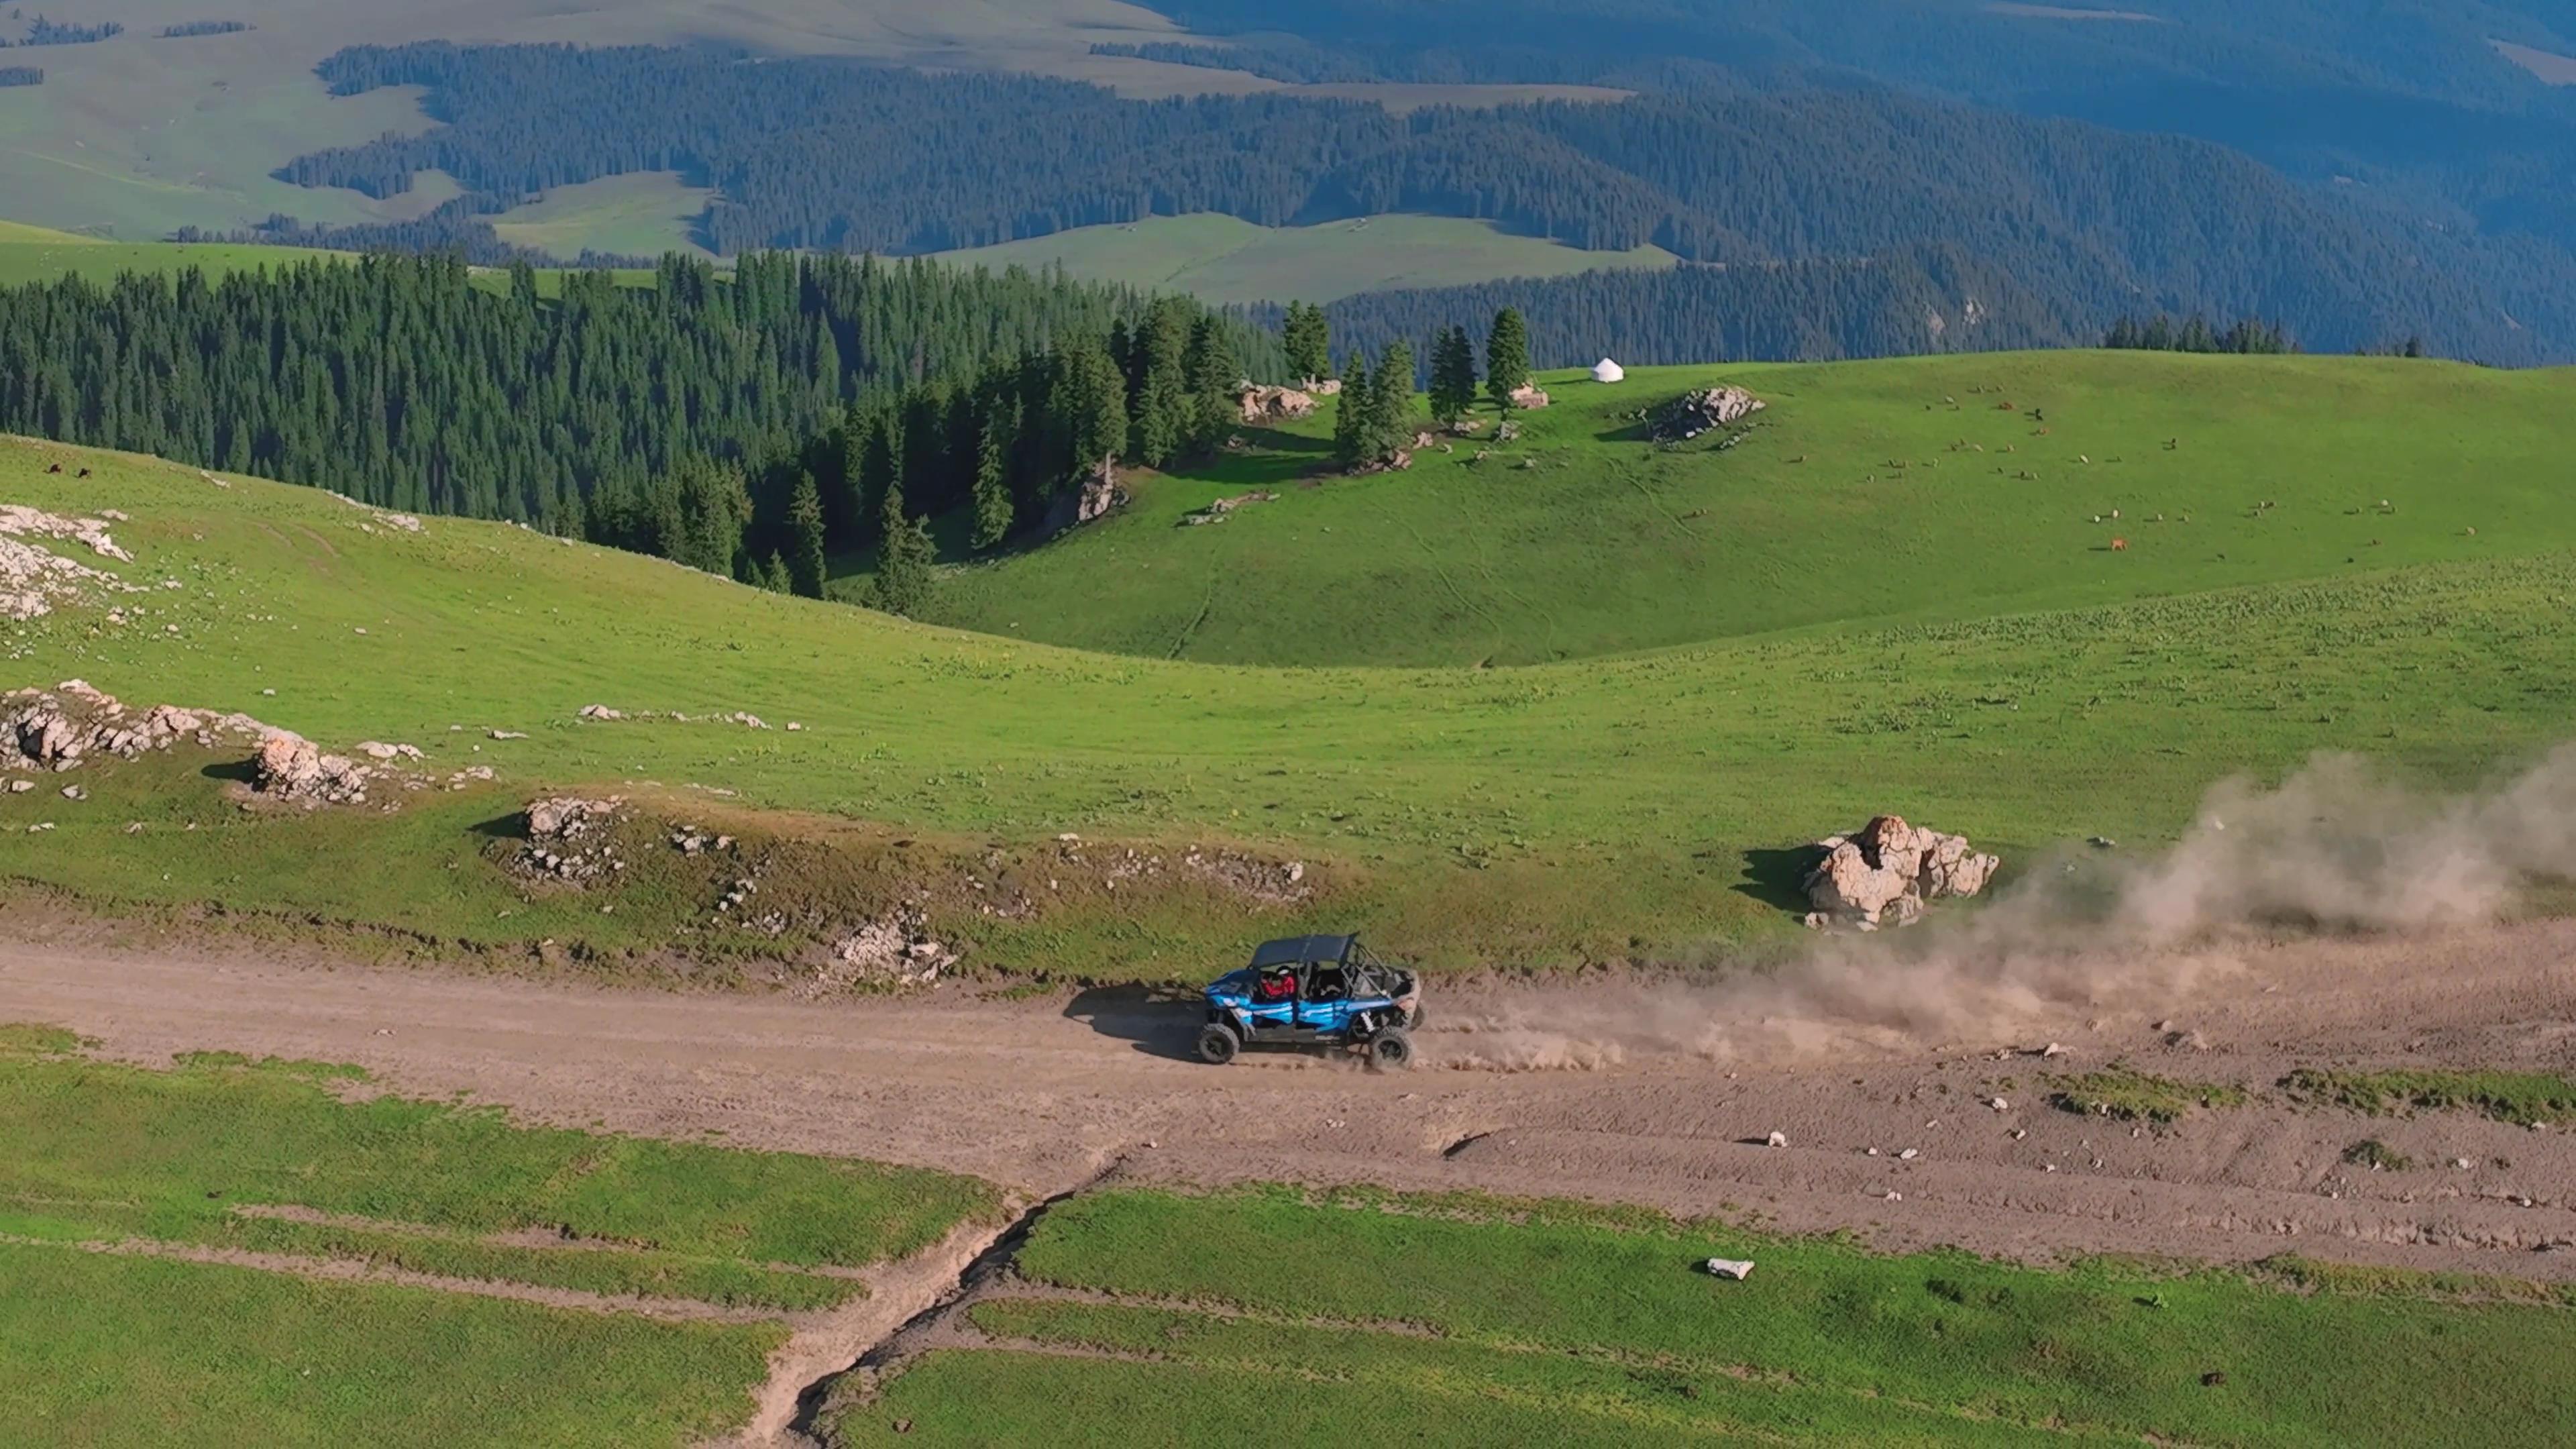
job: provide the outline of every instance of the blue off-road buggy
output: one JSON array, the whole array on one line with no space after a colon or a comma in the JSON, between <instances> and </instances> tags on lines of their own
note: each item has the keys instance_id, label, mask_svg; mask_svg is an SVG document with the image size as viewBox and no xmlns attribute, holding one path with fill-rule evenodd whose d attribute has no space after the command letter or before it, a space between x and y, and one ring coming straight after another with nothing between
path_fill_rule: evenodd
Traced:
<instances>
[{"instance_id":1,"label":"blue off-road buggy","mask_svg":"<svg viewBox=\"0 0 2576 1449\"><path fill-rule=\"evenodd\" d=\"M1375 1066L1403 1066L1411 1060L1409 1029L1420 1023L1419 989L1413 973L1378 962L1353 935L1313 935L1266 942L1255 950L1250 964L1206 986L1207 1018L1198 1038L1198 1053L1206 1063L1229 1064L1245 1046L1337 1046L1361 1049Z\"/></svg>"}]
</instances>

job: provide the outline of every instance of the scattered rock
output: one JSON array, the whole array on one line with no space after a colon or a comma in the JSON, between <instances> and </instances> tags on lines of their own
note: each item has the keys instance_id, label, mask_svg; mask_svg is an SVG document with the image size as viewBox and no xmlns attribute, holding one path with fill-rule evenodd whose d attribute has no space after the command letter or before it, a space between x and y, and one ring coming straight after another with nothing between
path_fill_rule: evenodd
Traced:
<instances>
[{"instance_id":1,"label":"scattered rock","mask_svg":"<svg viewBox=\"0 0 2576 1449\"><path fill-rule=\"evenodd\" d=\"M1535 410L1547 408L1551 401L1549 395L1534 384L1526 384L1508 393L1509 405L1516 410Z\"/></svg>"},{"instance_id":2,"label":"scattered rock","mask_svg":"<svg viewBox=\"0 0 2576 1449\"><path fill-rule=\"evenodd\" d=\"M1742 1281L1748 1278L1756 1264L1750 1260L1731 1260L1720 1258L1711 1258L1706 1261L1705 1270L1712 1276L1735 1281Z\"/></svg>"},{"instance_id":3,"label":"scattered rock","mask_svg":"<svg viewBox=\"0 0 2576 1449\"><path fill-rule=\"evenodd\" d=\"M530 802L525 811L529 837L514 863L520 873L581 885L626 869L612 832L625 806L622 798L549 797Z\"/></svg>"},{"instance_id":4,"label":"scattered rock","mask_svg":"<svg viewBox=\"0 0 2576 1449\"><path fill-rule=\"evenodd\" d=\"M1974 852L1966 838L1908 825L1900 816L1878 816L1854 836L1834 836L1817 843L1824 855L1803 883L1813 908L1831 920L1849 920L1869 930L1889 921L1901 927L1919 920L1927 902L1948 897L1971 897L1983 891L2000 862L1995 856Z\"/></svg>"},{"instance_id":5,"label":"scattered rock","mask_svg":"<svg viewBox=\"0 0 2576 1449\"><path fill-rule=\"evenodd\" d=\"M1788 1144L1788 1140L1784 1133L1775 1130L1767 1134L1766 1145L1773 1148L1785 1148Z\"/></svg>"},{"instance_id":6,"label":"scattered rock","mask_svg":"<svg viewBox=\"0 0 2576 1449\"><path fill-rule=\"evenodd\" d=\"M392 744L375 741L364 741L355 747L357 752L379 762L388 762L399 759L418 761L424 758L423 752L416 747L406 744Z\"/></svg>"},{"instance_id":7,"label":"scattered rock","mask_svg":"<svg viewBox=\"0 0 2576 1449\"><path fill-rule=\"evenodd\" d=\"M1651 437L1657 441L1688 441L1709 431L1726 428L1767 407L1767 403L1739 387L1725 386L1693 390L1655 410L1649 420Z\"/></svg>"},{"instance_id":8,"label":"scattered rock","mask_svg":"<svg viewBox=\"0 0 2576 1449\"><path fill-rule=\"evenodd\" d=\"M524 732L497 729L493 729L488 732L489 739L496 741L523 740L530 737Z\"/></svg>"},{"instance_id":9,"label":"scattered rock","mask_svg":"<svg viewBox=\"0 0 2576 1449\"><path fill-rule=\"evenodd\" d=\"M21 623L48 614L57 606L84 602L97 592L141 592L113 574L58 555L21 539L51 539L80 542L102 557L131 563L131 555L112 541L105 520L65 518L20 505L0 504L0 619Z\"/></svg>"},{"instance_id":10,"label":"scattered rock","mask_svg":"<svg viewBox=\"0 0 2576 1449\"><path fill-rule=\"evenodd\" d=\"M76 802L87 799L87 791L81 786L75 784L64 786L60 793L64 799Z\"/></svg>"},{"instance_id":11,"label":"scattered rock","mask_svg":"<svg viewBox=\"0 0 2576 1449\"><path fill-rule=\"evenodd\" d=\"M622 720L626 717L623 711L596 703L582 706L578 713L579 718L587 720L612 721Z\"/></svg>"},{"instance_id":12,"label":"scattered rock","mask_svg":"<svg viewBox=\"0 0 2576 1449\"><path fill-rule=\"evenodd\" d=\"M829 960L802 989L811 996L864 984L913 987L932 984L959 956L928 935L926 919L915 909L904 907L863 925L831 946Z\"/></svg>"},{"instance_id":13,"label":"scattered rock","mask_svg":"<svg viewBox=\"0 0 2576 1449\"><path fill-rule=\"evenodd\" d=\"M1276 501L1279 495L1274 491L1257 490L1212 501L1203 508L1184 515L1180 521L1183 526L1196 526L1223 522L1236 510L1249 505Z\"/></svg>"}]
</instances>

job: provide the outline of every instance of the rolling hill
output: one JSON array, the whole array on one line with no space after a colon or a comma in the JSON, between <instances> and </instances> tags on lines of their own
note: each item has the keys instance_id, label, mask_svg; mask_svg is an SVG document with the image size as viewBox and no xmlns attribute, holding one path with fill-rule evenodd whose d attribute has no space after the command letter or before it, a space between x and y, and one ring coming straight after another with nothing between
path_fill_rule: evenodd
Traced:
<instances>
[{"instance_id":1,"label":"rolling hill","mask_svg":"<svg viewBox=\"0 0 2576 1449\"><path fill-rule=\"evenodd\" d=\"M1801 629L1938 624L2008 612L2103 605L2238 586L2355 576L2396 566L2537 553L2576 546L2576 514L2555 479L2576 397L2576 370L2515 372L2389 360L2052 351L1842 363L1639 368L1606 388L1577 373L1544 376L1557 405L1518 418L1518 443L1473 436L1417 452L1409 471L1355 479L1325 476L1330 415L1253 436L1257 445L1208 468L1137 480L1134 508L1034 550L960 568L942 589L933 617L987 633L1139 655L1262 664L1522 664ZM1739 445L1653 446L1636 416L1694 386L1740 384L1771 404ZM1181 526L1209 502L1259 488L1279 494L1212 527Z\"/></svg>"},{"instance_id":2,"label":"rolling hill","mask_svg":"<svg viewBox=\"0 0 2576 1449\"><path fill-rule=\"evenodd\" d=\"M559 949L645 971L670 944L746 972L908 898L979 967L1114 978L1183 975L1283 928L1362 926L1391 950L1443 964L1692 956L1792 931L1797 844L1887 808L1966 832L2018 861L2059 839L2169 837L2219 776L2284 770L2320 748L2360 750L2416 775L2464 784L2563 735L2570 644L2557 621L2576 574L2553 496L2469 490L2438 456L2414 480L2300 464L2286 427L2231 480L2167 474L2139 494L1980 505L1987 527L2030 513L2020 545L1978 553L1923 511L1907 526L1871 524L1876 485L1854 478L1782 518L1724 499L1634 515L1542 582L1557 602L1599 592L1594 642L1636 647L1666 625L1621 578L1738 545L1686 532L1690 508L1730 506L1769 551L1711 571L1685 627L1730 638L1528 668L1241 667L1110 655L922 626L748 589L657 560L569 544L511 526L432 518L415 532L326 494L38 443L0 449L0 501L117 522L132 564L82 557L146 590L66 605L13 631L8 664L30 686L79 677L130 700L240 709L338 748L369 738L419 745L429 781L490 765L500 779L400 798L398 808L272 814L227 803L228 760L188 751L83 773L84 800L47 788L0 798L0 876L148 918L199 915L441 953ZM665 852L607 898L530 889L509 867L527 800L566 789L628 796L647 820L729 831L762 859L778 934L710 928L736 867ZM1447 517L1448 551L1380 550L1411 582L1378 584L1385 634L1421 649L1485 540L1472 511ZM1937 403L1951 375L1854 368L1844 386L1885 388L1905 405L1853 442L1905 454L1974 426ZM2126 363L2130 427L2210 409L2198 436L2219 437L2230 386L2196 397L2167 358L2093 359L2103 390ZM1384 513L1364 485L1333 484L1274 503L1282 534ZM2370 364L2304 363L2357 429L2385 405ZM1131 561L1167 546L1153 495L1136 521L1063 547ZM2118 554L2083 510L2124 504L2151 513ZM2410 387L2428 398L2483 377L2427 368ZM2160 489L2214 489L2190 526ZM1897 485L1942 496L1931 452ZM586 704L692 717L585 721ZM2050 413L2084 427L2086 393L2071 386ZM1260 631L1246 610L1230 636L1249 653Z\"/></svg>"}]
</instances>

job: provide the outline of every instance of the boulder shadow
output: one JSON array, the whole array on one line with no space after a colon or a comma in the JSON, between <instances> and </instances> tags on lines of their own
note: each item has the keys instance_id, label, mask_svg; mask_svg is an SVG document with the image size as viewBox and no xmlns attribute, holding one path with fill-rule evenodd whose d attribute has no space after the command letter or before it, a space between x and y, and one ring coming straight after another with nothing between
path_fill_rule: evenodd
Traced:
<instances>
[{"instance_id":1,"label":"boulder shadow","mask_svg":"<svg viewBox=\"0 0 2576 1449\"><path fill-rule=\"evenodd\" d=\"M1732 890L1789 914L1803 917L1811 909L1803 887L1806 876L1822 858L1822 852L1812 844L1789 848L1756 848L1743 851L1744 875Z\"/></svg>"},{"instance_id":2,"label":"boulder shadow","mask_svg":"<svg viewBox=\"0 0 2576 1449\"><path fill-rule=\"evenodd\" d=\"M1177 988L1121 985L1085 988L1062 1011L1065 1018L1082 1022L1100 1035L1130 1042L1137 1052L1173 1060L1196 1060L1196 1040L1204 1015L1203 997Z\"/></svg>"},{"instance_id":3,"label":"boulder shadow","mask_svg":"<svg viewBox=\"0 0 2576 1449\"><path fill-rule=\"evenodd\" d=\"M472 835L488 840L503 839L524 841L532 838L528 814L522 810L480 822L469 828Z\"/></svg>"},{"instance_id":4,"label":"boulder shadow","mask_svg":"<svg viewBox=\"0 0 2576 1449\"><path fill-rule=\"evenodd\" d=\"M203 778L214 781L236 783L246 786L255 786L257 782L257 762L255 758L245 758L238 760L218 762L206 766L199 772Z\"/></svg>"}]
</instances>

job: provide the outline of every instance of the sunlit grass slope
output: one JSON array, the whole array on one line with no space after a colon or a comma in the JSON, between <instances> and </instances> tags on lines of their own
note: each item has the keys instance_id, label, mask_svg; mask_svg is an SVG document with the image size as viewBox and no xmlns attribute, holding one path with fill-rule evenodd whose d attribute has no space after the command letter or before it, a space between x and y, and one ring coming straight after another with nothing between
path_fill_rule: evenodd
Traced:
<instances>
[{"instance_id":1,"label":"sunlit grass slope","mask_svg":"<svg viewBox=\"0 0 2576 1449\"><path fill-rule=\"evenodd\" d=\"M2563 461L2576 446L2576 370L2509 372L2393 359L2216 357L2074 351L1816 364L1636 369L1615 387L1551 374L1554 407L1519 418L1525 435L1510 445L1469 438L1417 454L1411 470L1354 480L1324 475L1331 410L1216 465L1141 481L1129 512L1036 550L963 570L943 592L936 617L988 632L1157 657L1272 663L1518 664L1816 626L1934 623L2294 580L2347 578L2409 564L2518 555L2576 545L2576 502ZM1770 404L1740 444L1721 452L1714 436L1664 451L1644 440L1635 415L1698 385L1744 385ZM1281 493L1216 527L1176 527L1181 514L1254 487Z\"/></svg>"},{"instance_id":2,"label":"sunlit grass slope","mask_svg":"<svg viewBox=\"0 0 2576 1449\"><path fill-rule=\"evenodd\" d=\"M708 811L792 810L799 829L869 821L889 880L903 872L899 835L931 847L1016 852L1066 832L1171 845L1236 842L1315 863L1322 894L1299 908L1184 900L1155 909L1117 895L1007 923L968 915L953 931L988 963L1109 974L1194 974L1217 949L1294 924L1359 926L1432 961L1527 961L1673 952L1791 930L1776 851L1890 808L2007 850L2098 834L2141 843L2177 829L2214 777L2287 768L2318 748L2362 749L2422 776L2465 783L2565 735L2576 695L2576 636L2563 625L2576 558L2486 526L2478 541L2521 557L2465 558L2052 612L1773 634L1624 657L1509 669L1245 668L1109 656L939 629L747 589L670 565L492 525L433 519L411 534L323 493L241 479L218 489L190 468L18 441L0 443L0 500L64 511L124 510L123 624L88 604L12 628L5 661L15 683L84 677L129 699L240 708L334 746L371 738L420 744L434 772L495 765L497 786L413 797L407 807L280 818L223 807L200 758L85 771L87 802L44 789L0 798L0 874L108 901L382 924L452 942L662 945L712 906L646 871L617 897L528 897L492 863L491 831L547 787L658 791ZM754 711L775 728L575 720L594 701L629 710ZM1818 545L1815 571L1904 602L1871 560ZM2088 524L2052 524L2091 565L2153 564L2158 543L2096 557ZM1938 570L1972 592L1999 565ZM2466 509L2457 497L2425 496L2399 513ZM2469 551L2434 534L2417 557ZM1897 559L1934 575L1928 544ZM2180 570L2202 585L2223 576L2215 563ZM2368 525L2324 513L2314 529Z\"/></svg>"}]
</instances>

